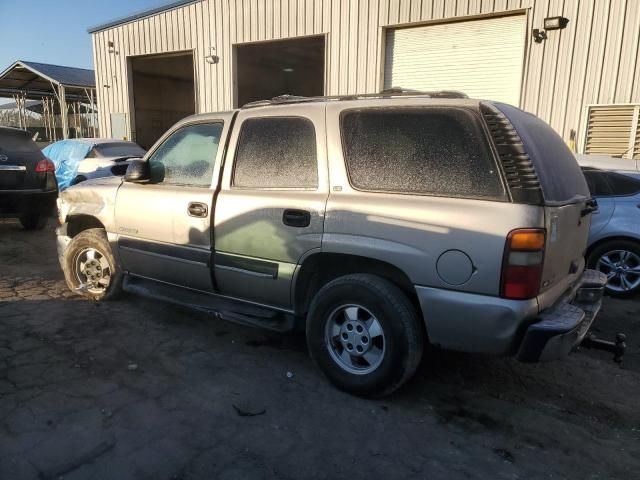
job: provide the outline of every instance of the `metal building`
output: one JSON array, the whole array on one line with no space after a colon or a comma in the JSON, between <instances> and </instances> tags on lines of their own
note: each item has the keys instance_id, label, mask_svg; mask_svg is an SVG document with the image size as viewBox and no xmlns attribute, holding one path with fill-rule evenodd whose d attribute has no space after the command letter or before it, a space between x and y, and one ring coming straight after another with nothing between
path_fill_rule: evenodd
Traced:
<instances>
[{"instance_id":1,"label":"metal building","mask_svg":"<svg viewBox=\"0 0 640 480\"><path fill-rule=\"evenodd\" d=\"M461 90L474 97L495 99L515 104L547 120L577 151L598 152L640 158L640 129L638 120L640 107L640 1L628 0L184 0L91 28L99 103L101 133L135 139L148 148L170 124L189 113L230 109L249 101L286 93L302 95L334 95L377 92L391 86L428 90L438 89Z\"/></svg>"}]
</instances>

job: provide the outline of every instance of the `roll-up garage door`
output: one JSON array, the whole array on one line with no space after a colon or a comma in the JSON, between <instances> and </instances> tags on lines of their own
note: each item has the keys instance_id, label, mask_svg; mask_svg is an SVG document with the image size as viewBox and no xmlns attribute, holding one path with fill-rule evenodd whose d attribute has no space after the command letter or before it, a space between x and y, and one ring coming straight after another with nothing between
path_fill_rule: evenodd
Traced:
<instances>
[{"instance_id":1,"label":"roll-up garage door","mask_svg":"<svg viewBox=\"0 0 640 480\"><path fill-rule=\"evenodd\" d=\"M387 30L384 80L385 88L398 87L427 91L440 90L459 90L471 97L501 101L519 106L525 47L526 15L513 15L503 17L463 21L423 26L392 29Z\"/></svg>"}]
</instances>

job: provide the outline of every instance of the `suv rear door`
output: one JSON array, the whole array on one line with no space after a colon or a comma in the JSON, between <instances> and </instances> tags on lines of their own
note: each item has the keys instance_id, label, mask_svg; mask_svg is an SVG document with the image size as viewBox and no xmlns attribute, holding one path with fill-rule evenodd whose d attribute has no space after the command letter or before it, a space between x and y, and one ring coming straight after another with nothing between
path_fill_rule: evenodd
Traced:
<instances>
[{"instance_id":1,"label":"suv rear door","mask_svg":"<svg viewBox=\"0 0 640 480\"><path fill-rule=\"evenodd\" d=\"M524 150L535 170L540 186L545 214L546 239L544 263L539 301L540 310L550 306L584 271L584 260L589 234L591 216L588 204L591 197L586 181L574 156L559 135L544 122L537 117L505 104L494 105L506 116L515 129L524 146Z\"/></svg>"},{"instance_id":2,"label":"suv rear door","mask_svg":"<svg viewBox=\"0 0 640 480\"><path fill-rule=\"evenodd\" d=\"M320 249L322 239L325 207L328 194L324 104L303 104L241 110L238 114L229 146L221 187L216 199L214 236L215 240L214 272L217 289L224 294L284 308L291 305L290 293L292 280L296 267L306 254Z\"/></svg>"}]
</instances>

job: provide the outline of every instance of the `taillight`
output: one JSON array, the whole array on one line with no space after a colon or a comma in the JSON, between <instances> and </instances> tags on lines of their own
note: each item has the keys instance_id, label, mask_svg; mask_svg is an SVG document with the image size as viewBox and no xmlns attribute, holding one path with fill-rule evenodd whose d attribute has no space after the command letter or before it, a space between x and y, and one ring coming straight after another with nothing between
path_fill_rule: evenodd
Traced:
<instances>
[{"instance_id":1,"label":"taillight","mask_svg":"<svg viewBox=\"0 0 640 480\"><path fill-rule=\"evenodd\" d=\"M510 299L528 299L536 297L540 290L544 256L545 236L545 229L518 229L510 232L507 238L503 262L501 286L501 296Z\"/></svg>"},{"instance_id":2,"label":"taillight","mask_svg":"<svg viewBox=\"0 0 640 480\"><path fill-rule=\"evenodd\" d=\"M50 159L46 158L37 163L35 167L35 172L55 172L55 165Z\"/></svg>"}]
</instances>

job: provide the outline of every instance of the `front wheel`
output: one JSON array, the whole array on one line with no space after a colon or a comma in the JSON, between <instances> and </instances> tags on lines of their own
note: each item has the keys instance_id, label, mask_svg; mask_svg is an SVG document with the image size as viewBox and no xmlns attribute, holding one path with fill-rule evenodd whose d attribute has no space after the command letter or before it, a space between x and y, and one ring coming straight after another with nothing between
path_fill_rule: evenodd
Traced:
<instances>
[{"instance_id":1,"label":"front wheel","mask_svg":"<svg viewBox=\"0 0 640 480\"><path fill-rule=\"evenodd\" d=\"M607 276L608 280L605 291L613 296L624 297L632 295L640 290L640 244L630 240L614 240L602 244L593 250L590 254L587 261L588 266L603 273Z\"/></svg>"},{"instance_id":2,"label":"front wheel","mask_svg":"<svg viewBox=\"0 0 640 480\"><path fill-rule=\"evenodd\" d=\"M122 274L114 258L104 230L100 229L87 229L73 238L65 251L63 263L63 268L67 285L72 291L96 300L107 300L116 297L121 291Z\"/></svg>"},{"instance_id":3,"label":"front wheel","mask_svg":"<svg viewBox=\"0 0 640 480\"><path fill-rule=\"evenodd\" d=\"M382 278L367 274L355 274L338 278L327 284L318 292L311 305L307 321L307 342L311 357L320 369L335 386L352 394L369 397L381 397L391 393L407 381L415 372L422 357L424 338L423 328L414 307L404 293L392 283Z\"/></svg>"}]
</instances>

